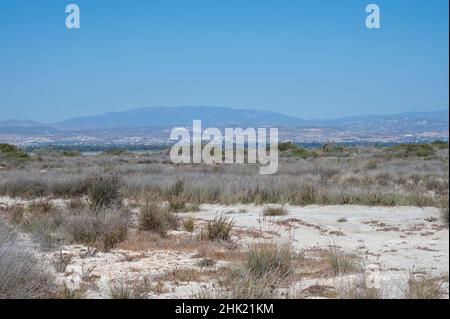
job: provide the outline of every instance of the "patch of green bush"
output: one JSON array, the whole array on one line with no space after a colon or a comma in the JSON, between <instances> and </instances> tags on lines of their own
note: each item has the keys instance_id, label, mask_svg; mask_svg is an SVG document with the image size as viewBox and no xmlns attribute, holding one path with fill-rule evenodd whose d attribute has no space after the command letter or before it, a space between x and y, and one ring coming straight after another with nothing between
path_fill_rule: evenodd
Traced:
<instances>
[{"instance_id":1,"label":"patch of green bush","mask_svg":"<svg viewBox=\"0 0 450 319\"><path fill-rule=\"evenodd\" d=\"M431 147L432 146L438 149L448 149L449 147L449 142L447 141L436 140L438 141L434 141L431 143Z\"/></svg>"},{"instance_id":2,"label":"patch of green bush","mask_svg":"<svg viewBox=\"0 0 450 319\"><path fill-rule=\"evenodd\" d=\"M389 146L384 149L385 154L395 157L403 158L416 157L429 157L435 155L435 149L429 144L399 144L397 145Z\"/></svg>"},{"instance_id":3,"label":"patch of green bush","mask_svg":"<svg viewBox=\"0 0 450 319\"><path fill-rule=\"evenodd\" d=\"M18 161L22 161L27 160L31 158L28 154L19 149L14 145L8 144L0 144L0 160Z\"/></svg>"}]
</instances>

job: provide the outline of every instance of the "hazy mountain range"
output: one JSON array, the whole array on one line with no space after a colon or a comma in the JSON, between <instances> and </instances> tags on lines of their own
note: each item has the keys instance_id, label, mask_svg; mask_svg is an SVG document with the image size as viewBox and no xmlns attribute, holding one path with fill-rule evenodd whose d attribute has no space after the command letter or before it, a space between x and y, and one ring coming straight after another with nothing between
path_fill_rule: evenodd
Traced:
<instances>
[{"instance_id":1,"label":"hazy mountain range","mask_svg":"<svg viewBox=\"0 0 450 319\"><path fill-rule=\"evenodd\" d=\"M78 131L125 128L170 128L176 126L192 126L193 119L201 119L204 127L210 126L219 127L265 127L269 126L287 128L305 128L310 127L352 129L390 129L394 131L403 130L414 132L428 130L448 130L449 122L449 111L445 110L429 112L416 112L387 115L364 115L331 119L303 119L274 112L258 110L217 107L150 107L118 112L111 112L95 116L79 117L56 123L40 123L29 120L14 120L0 121L0 133L21 134L54 134L59 131Z\"/></svg>"},{"instance_id":2,"label":"hazy mountain range","mask_svg":"<svg viewBox=\"0 0 450 319\"><path fill-rule=\"evenodd\" d=\"M274 112L257 110L216 107L151 107L119 112L111 112L96 116L79 117L56 123L40 123L28 120L16 120L0 121L0 142L24 146L39 147L47 145L61 145L79 148L104 147L133 147L137 149L170 144L170 129L177 126L192 127L192 121L198 119L202 120L202 128L217 127L221 129L225 127L278 127L280 139L306 144L332 141L344 143L384 143L427 142L435 140L448 140L449 125L448 110L429 112L417 112L388 115L370 115L347 117L335 119L303 119Z\"/></svg>"}]
</instances>

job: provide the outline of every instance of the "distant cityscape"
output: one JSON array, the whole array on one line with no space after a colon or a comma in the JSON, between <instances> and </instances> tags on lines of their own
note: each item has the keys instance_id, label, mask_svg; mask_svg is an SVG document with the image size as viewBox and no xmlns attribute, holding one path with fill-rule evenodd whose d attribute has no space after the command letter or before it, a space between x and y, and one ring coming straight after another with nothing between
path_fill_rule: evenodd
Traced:
<instances>
[{"instance_id":1,"label":"distant cityscape","mask_svg":"<svg viewBox=\"0 0 450 319\"><path fill-rule=\"evenodd\" d=\"M56 146L73 148L100 149L118 147L137 150L158 149L172 144L169 138L171 129L177 126L189 128L192 124L192 119L201 119L205 126L221 128L230 127L279 127L279 141L288 141L299 144L314 145L329 142L352 144L362 144L423 143L439 140L449 141L448 110L432 112L423 112L373 116L372 115L351 117L332 120L304 120L277 113L254 110L206 107L182 107L180 108L151 108L137 109L124 112L109 113L97 116L71 119L61 123L46 124L23 120L0 121L0 143L11 143L23 148L33 148L49 146Z\"/></svg>"}]
</instances>

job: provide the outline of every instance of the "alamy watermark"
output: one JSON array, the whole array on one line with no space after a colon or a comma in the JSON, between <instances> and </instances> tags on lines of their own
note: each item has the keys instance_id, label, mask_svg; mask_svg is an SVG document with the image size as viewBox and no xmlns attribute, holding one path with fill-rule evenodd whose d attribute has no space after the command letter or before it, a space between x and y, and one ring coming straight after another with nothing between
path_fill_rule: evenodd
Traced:
<instances>
[{"instance_id":1,"label":"alamy watermark","mask_svg":"<svg viewBox=\"0 0 450 319\"><path fill-rule=\"evenodd\" d=\"M380 29L381 27L380 9L379 5L375 4L368 4L365 9L365 12L369 14L365 20L365 24L368 29ZM66 28L71 29L80 29L80 7L76 4L73 3L66 6L65 11L68 15L65 22Z\"/></svg>"},{"instance_id":2,"label":"alamy watermark","mask_svg":"<svg viewBox=\"0 0 450 319\"><path fill-rule=\"evenodd\" d=\"M80 9L78 5L76 4L70 4L66 6L65 11L65 12L69 14L66 18L65 23L67 29L79 29L80 27Z\"/></svg>"},{"instance_id":3,"label":"alamy watermark","mask_svg":"<svg viewBox=\"0 0 450 319\"><path fill-rule=\"evenodd\" d=\"M209 128L202 130L201 120L193 120L192 135L189 129L181 127L175 128L171 131L170 138L171 141L177 141L172 147L170 153L171 161L176 164L184 163L229 164L235 163L240 164L246 163L255 164L259 162L260 166L259 170L260 174L275 174L278 169L278 128L248 128L244 129L240 128L225 128L223 135L221 130L217 128Z\"/></svg>"},{"instance_id":4,"label":"alamy watermark","mask_svg":"<svg viewBox=\"0 0 450 319\"><path fill-rule=\"evenodd\" d=\"M369 14L366 18L365 24L368 29L380 29L381 27L380 7L376 4L370 4L366 6L366 13L370 13Z\"/></svg>"}]
</instances>

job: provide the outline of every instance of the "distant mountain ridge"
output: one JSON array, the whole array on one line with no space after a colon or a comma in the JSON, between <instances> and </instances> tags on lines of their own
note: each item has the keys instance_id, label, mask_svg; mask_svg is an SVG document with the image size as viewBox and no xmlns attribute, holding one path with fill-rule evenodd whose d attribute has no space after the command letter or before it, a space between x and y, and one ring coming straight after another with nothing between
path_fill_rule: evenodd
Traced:
<instances>
[{"instance_id":1,"label":"distant mountain ridge","mask_svg":"<svg viewBox=\"0 0 450 319\"><path fill-rule=\"evenodd\" d=\"M414 112L385 115L363 115L346 117L335 119L311 119L307 120L270 111L221 107L195 106L185 107L153 107L134 109L121 112L111 112L95 116L77 117L58 123L43 124L28 120L16 120L0 121L0 133L9 134L54 134L58 132L127 129L150 128L169 128L177 126L192 126L192 120L201 119L203 127L265 127L269 126L283 128L331 128L341 130L375 132L382 131L395 133L404 132L433 131L448 131L448 122L449 111L445 110L425 112Z\"/></svg>"},{"instance_id":2,"label":"distant mountain ridge","mask_svg":"<svg viewBox=\"0 0 450 319\"><path fill-rule=\"evenodd\" d=\"M56 124L56 127L65 129L74 128L90 129L97 128L109 128L120 127L125 128L136 127L162 127L185 126L192 126L192 121L197 119L202 120L202 124L209 126L243 126L248 125L253 126L257 125L264 126L275 125L284 126L297 125L301 120L297 118L278 113L268 111L219 107L200 107L153 107L136 109L120 112L111 112L96 116L81 117L67 120L61 123Z\"/></svg>"}]
</instances>

